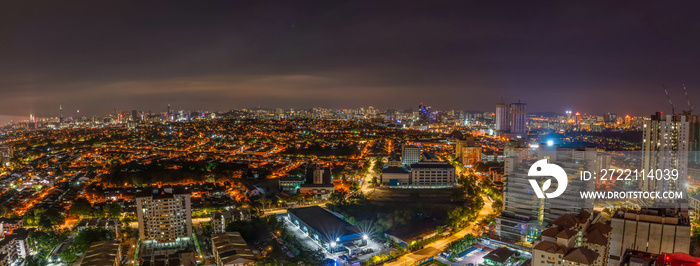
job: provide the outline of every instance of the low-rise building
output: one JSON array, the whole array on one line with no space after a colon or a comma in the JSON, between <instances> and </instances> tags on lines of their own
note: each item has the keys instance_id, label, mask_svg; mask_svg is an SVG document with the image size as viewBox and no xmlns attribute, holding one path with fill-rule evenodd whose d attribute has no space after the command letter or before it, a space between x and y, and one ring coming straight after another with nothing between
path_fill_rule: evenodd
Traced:
<instances>
[{"instance_id":1,"label":"low-rise building","mask_svg":"<svg viewBox=\"0 0 700 266\"><path fill-rule=\"evenodd\" d=\"M393 153L395 154L390 155L387 162L387 167L401 167L401 159L399 154Z\"/></svg>"},{"instance_id":2,"label":"low-rise building","mask_svg":"<svg viewBox=\"0 0 700 266\"><path fill-rule=\"evenodd\" d=\"M687 211L676 208L650 208L638 210L617 210L612 217L611 225L612 229L610 241L610 249L609 264L618 265L622 256L627 249L636 250L655 254L666 253L688 253L690 249L690 234L691 226Z\"/></svg>"},{"instance_id":3,"label":"low-rise building","mask_svg":"<svg viewBox=\"0 0 700 266\"><path fill-rule=\"evenodd\" d=\"M689 207L694 211L695 216L696 218L699 214L700 216L700 193L699 195L695 195L691 197L688 198Z\"/></svg>"},{"instance_id":4,"label":"low-rise building","mask_svg":"<svg viewBox=\"0 0 700 266\"><path fill-rule=\"evenodd\" d=\"M404 247L407 247L420 241L434 237L438 235L437 230L436 230L438 226L444 226L444 224L433 220L429 220L419 223L413 223L407 226L402 227L397 229L388 231L385 235L387 238Z\"/></svg>"},{"instance_id":5,"label":"low-rise building","mask_svg":"<svg viewBox=\"0 0 700 266\"><path fill-rule=\"evenodd\" d=\"M455 167L446 162L438 162L419 162L411 165L411 186L420 187L451 187L456 184L455 171Z\"/></svg>"},{"instance_id":6,"label":"low-rise building","mask_svg":"<svg viewBox=\"0 0 700 266\"><path fill-rule=\"evenodd\" d=\"M245 208L235 209L212 213L211 221L212 233L221 233L225 232L225 229L228 224L234 221L251 221L251 214L249 210Z\"/></svg>"},{"instance_id":7,"label":"low-rise building","mask_svg":"<svg viewBox=\"0 0 700 266\"><path fill-rule=\"evenodd\" d=\"M15 229L22 228L23 226L23 222L21 218L0 218L0 237L4 237L4 236L12 233Z\"/></svg>"},{"instance_id":8,"label":"low-rise building","mask_svg":"<svg viewBox=\"0 0 700 266\"><path fill-rule=\"evenodd\" d=\"M77 230L80 231L85 230L91 228L101 228L109 230L115 232L115 237L119 237L119 220L116 218L92 218L90 219L84 219L79 222L77 226Z\"/></svg>"},{"instance_id":9,"label":"low-rise building","mask_svg":"<svg viewBox=\"0 0 700 266\"><path fill-rule=\"evenodd\" d=\"M410 183L410 172L402 167L387 167L382 170L382 174L380 178L382 186L408 186Z\"/></svg>"},{"instance_id":10,"label":"low-rise building","mask_svg":"<svg viewBox=\"0 0 700 266\"><path fill-rule=\"evenodd\" d=\"M5 236L0 242L0 253L3 257L2 260L9 263L5 265L10 265L15 262L21 259L25 259L29 252L29 248L27 244L27 240L29 233L33 230L23 228L19 228L14 230L13 229L13 233Z\"/></svg>"},{"instance_id":11,"label":"low-rise building","mask_svg":"<svg viewBox=\"0 0 700 266\"><path fill-rule=\"evenodd\" d=\"M303 177L280 177L279 179L278 177L278 182L280 191L283 192L291 194L295 194L300 193L300 187L305 183L306 179Z\"/></svg>"},{"instance_id":12,"label":"low-rise building","mask_svg":"<svg viewBox=\"0 0 700 266\"><path fill-rule=\"evenodd\" d=\"M566 214L562 215L553 221L552 225L541 233L541 240L534 245L532 249L532 265L537 266L560 265L574 264L579 265L593 265L600 266L607 265L608 250L611 227L605 224L600 222L600 213L591 214L585 211L583 211L578 214Z\"/></svg>"},{"instance_id":13,"label":"low-rise building","mask_svg":"<svg viewBox=\"0 0 700 266\"><path fill-rule=\"evenodd\" d=\"M306 171L306 181L301 185L300 190L300 194L311 194L315 195L320 199L327 200L329 196L333 193L335 187L332 182L332 178L330 168L325 167L325 168L317 166L309 166Z\"/></svg>"},{"instance_id":14,"label":"low-rise building","mask_svg":"<svg viewBox=\"0 0 700 266\"><path fill-rule=\"evenodd\" d=\"M356 247L366 245L366 240L360 228L351 224L344 220L340 214L336 214L319 206L301 207L287 210L287 217L291 223L307 234L311 239L328 251L332 253L342 250L348 250L351 255L355 251L346 247Z\"/></svg>"},{"instance_id":15,"label":"low-rise building","mask_svg":"<svg viewBox=\"0 0 700 266\"><path fill-rule=\"evenodd\" d=\"M153 255L143 256L139 258L139 266L196 266L195 253L174 253L176 254L160 255Z\"/></svg>"},{"instance_id":16,"label":"low-rise building","mask_svg":"<svg viewBox=\"0 0 700 266\"><path fill-rule=\"evenodd\" d=\"M212 246L212 250L214 254L215 261L217 266L238 266L253 265L257 257L242 237L239 232L225 232L223 233L216 233L211 235Z\"/></svg>"},{"instance_id":17,"label":"low-rise building","mask_svg":"<svg viewBox=\"0 0 700 266\"><path fill-rule=\"evenodd\" d=\"M101 241L92 243L88 250L86 251L85 256L82 260L80 265L91 266L117 266L121 265L121 255L122 257L120 241L114 240L109 240L107 241Z\"/></svg>"},{"instance_id":18,"label":"low-rise building","mask_svg":"<svg viewBox=\"0 0 700 266\"><path fill-rule=\"evenodd\" d=\"M515 261L516 257L516 251L514 251L505 247L500 247L488 253L488 254L483 257L485 265L496 266L506 266L511 265Z\"/></svg>"}]
</instances>

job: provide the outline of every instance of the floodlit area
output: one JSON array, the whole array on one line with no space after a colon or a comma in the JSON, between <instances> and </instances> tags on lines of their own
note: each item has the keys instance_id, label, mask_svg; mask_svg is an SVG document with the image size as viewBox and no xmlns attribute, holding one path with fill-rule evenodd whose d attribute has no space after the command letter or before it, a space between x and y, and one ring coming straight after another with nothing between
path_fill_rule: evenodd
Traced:
<instances>
[{"instance_id":1,"label":"floodlit area","mask_svg":"<svg viewBox=\"0 0 700 266\"><path fill-rule=\"evenodd\" d=\"M291 222L285 216L283 219L285 225L294 236L303 244L312 250L322 249L327 259L331 259L335 261L337 265L359 265L362 261L366 261L373 256L383 254L389 254L396 250L389 248L387 248L373 240L368 238L367 245L360 247L360 250L364 251L369 249L372 252L363 252L359 255L353 255L351 256L347 250L333 253L332 254L322 248L321 244L314 240L310 237L298 227Z\"/></svg>"}]
</instances>

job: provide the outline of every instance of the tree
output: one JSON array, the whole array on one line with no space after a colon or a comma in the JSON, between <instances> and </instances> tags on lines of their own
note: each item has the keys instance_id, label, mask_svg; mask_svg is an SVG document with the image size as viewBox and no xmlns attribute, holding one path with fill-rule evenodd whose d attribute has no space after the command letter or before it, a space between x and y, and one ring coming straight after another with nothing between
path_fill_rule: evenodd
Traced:
<instances>
[{"instance_id":1,"label":"tree","mask_svg":"<svg viewBox=\"0 0 700 266\"><path fill-rule=\"evenodd\" d=\"M89 228L84 230L80 231L73 241L72 245L66 250L60 254L61 257L64 262L71 262L77 259L77 254L83 253L89 248L92 243L100 241L111 240L115 239L115 232L104 228Z\"/></svg>"},{"instance_id":2,"label":"tree","mask_svg":"<svg viewBox=\"0 0 700 266\"><path fill-rule=\"evenodd\" d=\"M348 193L347 191L343 190L335 190L329 197L329 201L333 204L337 206L344 205L346 204L346 197Z\"/></svg>"},{"instance_id":3,"label":"tree","mask_svg":"<svg viewBox=\"0 0 700 266\"><path fill-rule=\"evenodd\" d=\"M381 174L383 169L383 157L381 156L377 156L373 169L373 171L377 174Z\"/></svg>"},{"instance_id":4,"label":"tree","mask_svg":"<svg viewBox=\"0 0 700 266\"><path fill-rule=\"evenodd\" d=\"M123 208L119 204L113 203L108 203L110 204L106 204L103 208L105 213L107 217L112 218L117 218L122 216L123 212Z\"/></svg>"},{"instance_id":5,"label":"tree","mask_svg":"<svg viewBox=\"0 0 700 266\"><path fill-rule=\"evenodd\" d=\"M68 213L73 215L77 215L81 217L90 215L90 213L92 209L92 205L87 199L83 198L78 198L73 202L68 210Z\"/></svg>"},{"instance_id":6,"label":"tree","mask_svg":"<svg viewBox=\"0 0 700 266\"><path fill-rule=\"evenodd\" d=\"M25 265L28 266L41 266L46 265L46 260L41 256L36 256L28 255L26 258Z\"/></svg>"},{"instance_id":7,"label":"tree","mask_svg":"<svg viewBox=\"0 0 700 266\"><path fill-rule=\"evenodd\" d=\"M38 208L27 214L23 217L23 222L27 225L34 226L38 226L43 228L50 229L56 225L64 223L64 218L57 210L53 209L48 209Z\"/></svg>"},{"instance_id":8,"label":"tree","mask_svg":"<svg viewBox=\"0 0 700 266\"><path fill-rule=\"evenodd\" d=\"M444 228L442 226L438 226L436 227L436 231L438 234L442 234L444 232Z\"/></svg>"},{"instance_id":9,"label":"tree","mask_svg":"<svg viewBox=\"0 0 700 266\"><path fill-rule=\"evenodd\" d=\"M56 232L52 230L36 230L29 233L28 238L27 244L32 250L41 251L50 251L64 240L65 236Z\"/></svg>"},{"instance_id":10,"label":"tree","mask_svg":"<svg viewBox=\"0 0 700 266\"><path fill-rule=\"evenodd\" d=\"M264 210L265 208L266 210L266 206L270 204L271 204L272 201L269 199L265 197L262 197L259 201L262 205Z\"/></svg>"}]
</instances>

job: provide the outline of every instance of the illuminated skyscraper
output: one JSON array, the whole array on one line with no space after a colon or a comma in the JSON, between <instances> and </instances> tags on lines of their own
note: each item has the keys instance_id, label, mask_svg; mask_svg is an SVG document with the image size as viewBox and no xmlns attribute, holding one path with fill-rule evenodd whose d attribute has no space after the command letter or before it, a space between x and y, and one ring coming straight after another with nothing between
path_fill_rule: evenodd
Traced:
<instances>
[{"instance_id":1,"label":"illuminated skyscraper","mask_svg":"<svg viewBox=\"0 0 700 266\"><path fill-rule=\"evenodd\" d=\"M650 120L646 120L643 127L644 135L642 156L643 169L647 172L653 169L670 170L678 170L678 180L671 180L651 178L646 178L642 186L643 191L678 191L685 192L686 188L688 173L688 163L690 131L689 117L694 119L692 115L664 115L660 112L653 114Z\"/></svg>"}]
</instances>

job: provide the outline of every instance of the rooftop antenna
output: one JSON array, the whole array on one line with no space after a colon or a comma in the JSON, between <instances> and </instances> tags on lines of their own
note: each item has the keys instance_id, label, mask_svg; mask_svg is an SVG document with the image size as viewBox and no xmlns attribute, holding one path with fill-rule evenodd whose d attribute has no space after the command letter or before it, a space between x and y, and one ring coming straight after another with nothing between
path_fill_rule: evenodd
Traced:
<instances>
[{"instance_id":1,"label":"rooftop antenna","mask_svg":"<svg viewBox=\"0 0 700 266\"><path fill-rule=\"evenodd\" d=\"M683 88L684 92L687 102L688 105L690 109L687 114L689 115L693 112L694 108L693 104L690 101L685 84L683 84Z\"/></svg>"},{"instance_id":2,"label":"rooftop antenna","mask_svg":"<svg viewBox=\"0 0 700 266\"><path fill-rule=\"evenodd\" d=\"M675 108L674 104L673 104L667 89L666 88L664 84L662 84L663 87L666 95L668 99L670 106L671 104L672 110L672 115L675 115Z\"/></svg>"}]
</instances>

